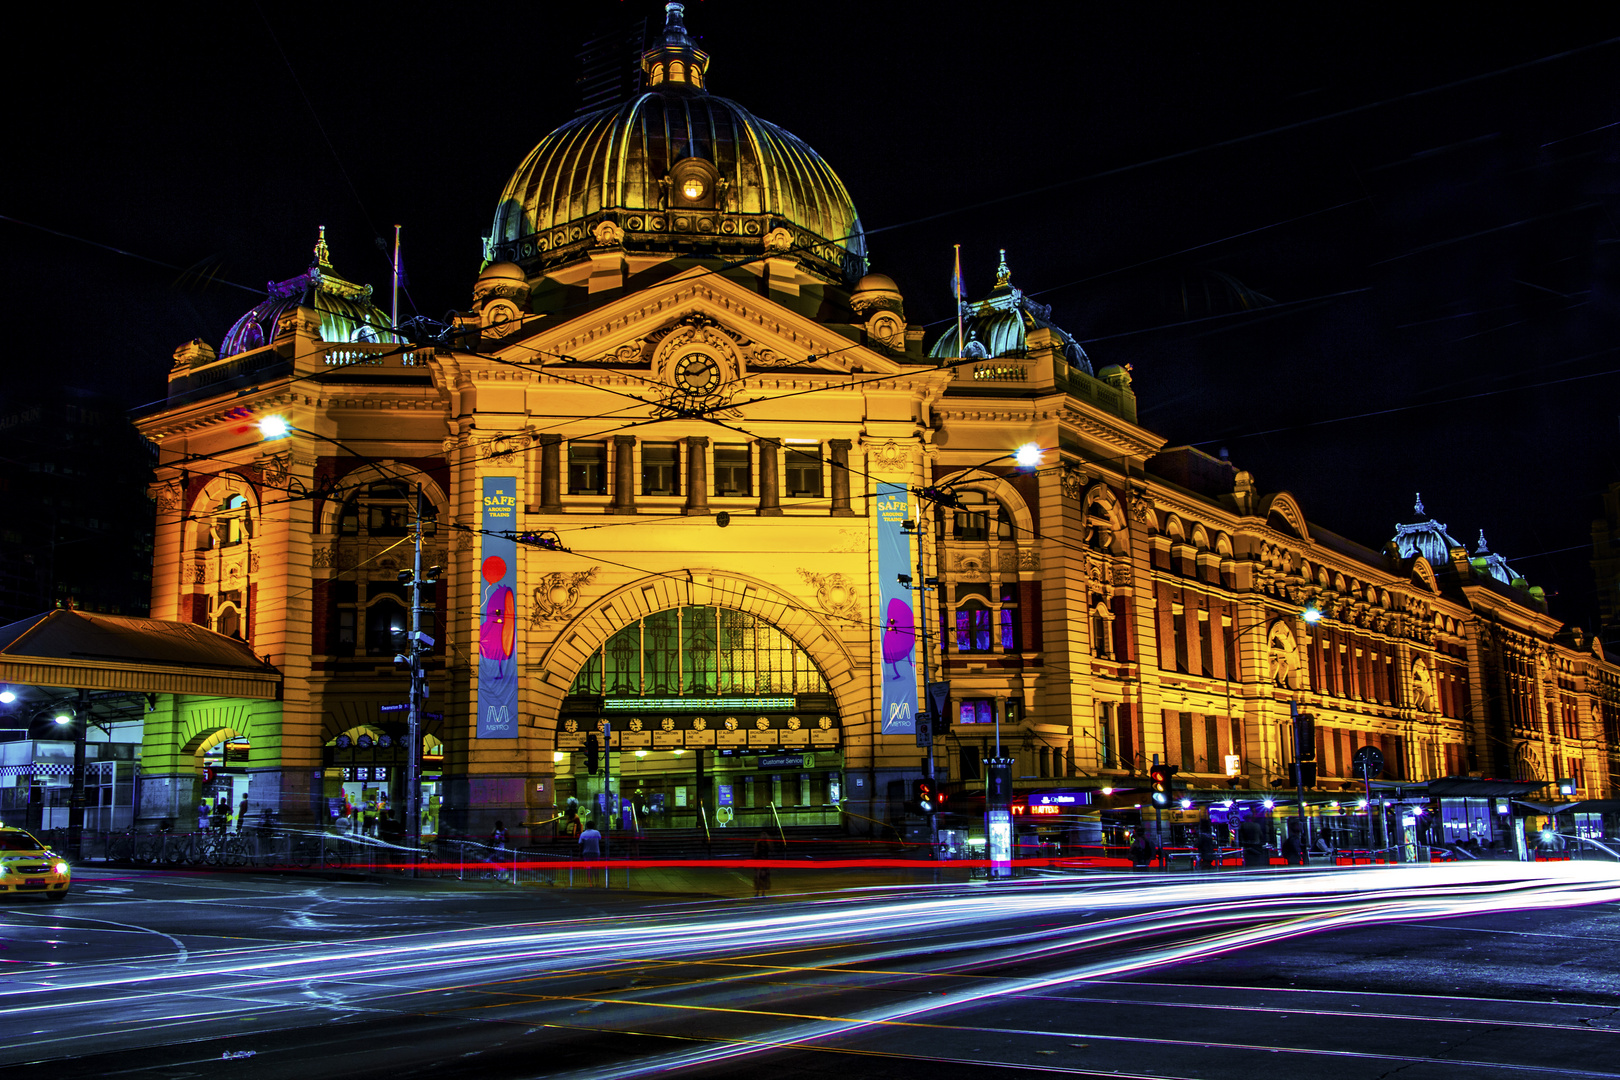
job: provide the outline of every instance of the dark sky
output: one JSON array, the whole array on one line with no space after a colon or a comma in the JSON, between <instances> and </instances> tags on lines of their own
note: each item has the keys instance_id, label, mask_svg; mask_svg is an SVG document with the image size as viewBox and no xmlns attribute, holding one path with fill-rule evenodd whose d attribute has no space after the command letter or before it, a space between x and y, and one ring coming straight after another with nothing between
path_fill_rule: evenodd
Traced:
<instances>
[{"instance_id":1,"label":"dark sky","mask_svg":"<svg viewBox=\"0 0 1620 1080\"><path fill-rule=\"evenodd\" d=\"M1587 543L1601 490L1620 477L1620 246L1620 14L1551 14L1548 5L1417 7L1147 4L846 2L791 4L704 0L689 6L688 25L712 54L711 87L809 141L843 177L869 230L875 266L898 280L914 321L948 318L951 244L962 243L970 294L983 294L1004 246L1015 276L1101 364L1131 363L1144 424L1175 442L1223 448L1267 490L1292 490L1313 520L1377 548L1421 491L1429 510L1471 546L1480 528L1568 621L1593 621ZM191 271L184 273L0 220L13 343L2 405L56 382L110 391L132 406L159 397L174 346L196 335L216 344L258 290L305 267L317 224L326 224L338 272L385 287L388 269L373 240L404 224L411 302L431 317L466 304L501 185L534 143L574 112L575 49L601 21L662 12L659 4L587 0L501 6L269 4L121 8L90 18L38 4L14 16L12 41L29 43L3 75L12 111L0 214Z\"/></svg>"}]
</instances>

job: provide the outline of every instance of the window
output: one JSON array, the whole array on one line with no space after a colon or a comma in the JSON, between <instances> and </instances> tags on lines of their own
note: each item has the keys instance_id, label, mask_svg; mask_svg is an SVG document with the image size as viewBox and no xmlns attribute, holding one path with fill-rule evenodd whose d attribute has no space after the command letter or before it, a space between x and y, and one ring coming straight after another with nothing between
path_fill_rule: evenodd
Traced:
<instances>
[{"instance_id":1,"label":"window","mask_svg":"<svg viewBox=\"0 0 1620 1080\"><path fill-rule=\"evenodd\" d=\"M823 494L822 481L822 452L819 444L789 444L785 448L786 494L791 497L819 497Z\"/></svg>"},{"instance_id":2,"label":"window","mask_svg":"<svg viewBox=\"0 0 1620 1080\"><path fill-rule=\"evenodd\" d=\"M219 511L220 515L214 528L222 546L232 546L241 543L248 533L247 504L245 497L241 495L232 495L226 499Z\"/></svg>"},{"instance_id":3,"label":"window","mask_svg":"<svg viewBox=\"0 0 1620 1080\"><path fill-rule=\"evenodd\" d=\"M965 724L995 724L994 700L990 698L971 698L959 700L958 723Z\"/></svg>"},{"instance_id":4,"label":"window","mask_svg":"<svg viewBox=\"0 0 1620 1080\"><path fill-rule=\"evenodd\" d=\"M956 651L970 653L987 653L992 651L992 640L991 627L992 613L987 601L989 596L988 587L981 584L956 585Z\"/></svg>"},{"instance_id":5,"label":"window","mask_svg":"<svg viewBox=\"0 0 1620 1080\"><path fill-rule=\"evenodd\" d=\"M1022 652L1021 626L1018 618L1017 603L1017 588L1015 584L1008 583L1001 585L1001 605L1000 610L1001 648L1007 652Z\"/></svg>"},{"instance_id":6,"label":"window","mask_svg":"<svg viewBox=\"0 0 1620 1080\"><path fill-rule=\"evenodd\" d=\"M717 444L714 451L715 483L717 496L748 496L752 494L750 449L747 444Z\"/></svg>"},{"instance_id":7,"label":"window","mask_svg":"<svg viewBox=\"0 0 1620 1080\"><path fill-rule=\"evenodd\" d=\"M680 479L679 475L680 457L679 445L674 443L645 443L642 448L642 494L652 496L678 496L680 492Z\"/></svg>"},{"instance_id":8,"label":"window","mask_svg":"<svg viewBox=\"0 0 1620 1080\"><path fill-rule=\"evenodd\" d=\"M1012 539L1012 522L1006 510L995 498L978 491L967 490L959 493L958 497L962 505L953 512L953 524L954 538L961 541L984 542L993 539L1003 541Z\"/></svg>"},{"instance_id":9,"label":"window","mask_svg":"<svg viewBox=\"0 0 1620 1080\"><path fill-rule=\"evenodd\" d=\"M409 615L404 605L392 597L385 596L367 608L367 651L369 655L391 656L403 651L406 643L406 634Z\"/></svg>"},{"instance_id":10,"label":"window","mask_svg":"<svg viewBox=\"0 0 1620 1080\"><path fill-rule=\"evenodd\" d=\"M241 635L240 617L235 607L227 606L221 610L217 622L217 631L225 636L240 639Z\"/></svg>"},{"instance_id":11,"label":"window","mask_svg":"<svg viewBox=\"0 0 1620 1080\"><path fill-rule=\"evenodd\" d=\"M606 444L601 442L570 442L568 448L568 481L570 494L601 495L606 493Z\"/></svg>"},{"instance_id":12,"label":"window","mask_svg":"<svg viewBox=\"0 0 1620 1080\"><path fill-rule=\"evenodd\" d=\"M1114 736L1114 702L1099 702L1098 745L1100 764L1103 768L1113 768L1117 766L1116 747Z\"/></svg>"}]
</instances>

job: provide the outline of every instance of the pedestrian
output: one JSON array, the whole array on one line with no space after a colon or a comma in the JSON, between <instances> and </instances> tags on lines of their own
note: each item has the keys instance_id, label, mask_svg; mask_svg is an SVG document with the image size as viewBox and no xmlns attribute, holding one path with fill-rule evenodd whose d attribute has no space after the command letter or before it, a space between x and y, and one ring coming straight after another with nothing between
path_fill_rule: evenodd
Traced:
<instances>
[{"instance_id":1,"label":"pedestrian","mask_svg":"<svg viewBox=\"0 0 1620 1080\"><path fill-rule=\"evenodd\" d=\"M206 798L199 802L197 809L197 827L198 831L206 831L208 827L211 815L211 807Z\"/></svg>"},{"instance_id":2,"label":"pedestrian","mask_svg":"<svg viewBox=\"0 0 1620 1080\"><path fill-rule=\"evenodd\" d=\"M1199 833L1196 842L1199 870L1211 870L1217 867L1217 846L1212 832L1207 828L1202 828Z\"/></svg>"},{"instance_id":3,"label":"pedestrian","mask_svg":"<svg viewBox=\"0 0 1620 1080\"><path fill-rule=\"evenodd\" d=\"M211 817L211 824L214 832L223 833L226 829L229 818L228 800L224 797L218 797L214 804Z\"/></svg>"},{"instance_id":4,"label":"pedestrian","mask_svg":"<svg viewBox=\"0 0 1620 1080\"><path fill-rule=\"evenodd\" d=\"M762 829L753 846L753 858L761 863L755 867L754 880L755 899L764 898L770 886L770 867L763 862L771 857L771 842L768 832Z\"/></svg>"},{"instance_id":5,"label":"pedestrian","mask_svg":"<svg viewBox=\"0 0 1620 1080\"><path fill-rule=\"evenodd\" d=\"M244 831L247 825L247 821L249 801L248 796L244 794L240 802L236 822L236 827L239 834Z\"/></svg>"},{"instance_id":6,"label":"pedestrian","mask_svg":"<svg viewBox=\"0 0 1620 1080\"><path fill-rule=\"evenodd\" d=\"M596 862L600 862L602 835L597 829L593 818L586 821L584 829L579 835L580 856L587 860L586 873L586 886L594 886Z\"/></svg>"},{"instance_id":7,"label":"pedestrian","mask_svg":"<svg viewBox=\"0 0 1620 1080\"><path fill-rule=\"evenodd\" d=\"M1296 833L1290 828L1281 846L1281 854L1287 865L1302 865L1303 852Z\"/></svg>"},{"instance_id":8,"label":"pedestrian","mask_svg":"<svg viewBox=\"0 0 1620 1080\"><path fill-rule=\"evenodd\" d=\"M1134 833L1130 847L1130 856L1132 864L1135 869L1142 870L1150 868L1153 858L1153 846L1144 829L1139 829Z\"/></svg>"}]
</instances>

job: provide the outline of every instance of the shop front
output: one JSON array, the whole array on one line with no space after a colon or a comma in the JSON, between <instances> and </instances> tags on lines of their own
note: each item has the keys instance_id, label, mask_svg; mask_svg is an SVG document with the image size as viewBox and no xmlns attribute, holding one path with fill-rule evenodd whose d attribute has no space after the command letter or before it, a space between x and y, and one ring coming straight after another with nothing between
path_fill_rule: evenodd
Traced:
<instances>
[{"instance_id":1,"label":"shop front","mask_svg":"<svg viewBox=\"0 0 1620 1080\"><path fill-rule=\"evenodd\" d=\"M403 836L405 815L403 810L408 771L407 744L379 728L362 725L338 736L324 747L324 782L325 818L327 826L336 831L389 839ZM421 759L421 839L433 840L438 834L444 746L434 735L423 735Z\"/></svg>"}]
</instances>

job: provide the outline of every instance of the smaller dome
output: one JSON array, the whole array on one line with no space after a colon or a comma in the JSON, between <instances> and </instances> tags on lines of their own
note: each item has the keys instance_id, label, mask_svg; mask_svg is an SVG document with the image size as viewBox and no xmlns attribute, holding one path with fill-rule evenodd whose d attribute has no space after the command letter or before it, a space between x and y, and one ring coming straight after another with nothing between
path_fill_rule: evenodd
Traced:
<instances>
[{"instance_id":1,"label":"smaller dome","mask_svg":"<svg viewBox=\"0 0 1620 1080\"><path fill-rule=\"evenodd\" d=\"M898 293L898 287L894 280L888 276L880 273L869 273L858 281L853 291L854 295L869 292L885 291Z\"/></svg>"},{"instance_id":2,"label":"smaller dome","mask_svg":"<svg viewBox=\"0 0 1620 1080\"><path fill-rule=\"evenodd\" d=\"M222 358L247 352L268 344L276 335L279 321L285 313L302 305L312 306L319 314L321 339L328 342L403 343L405 339L392 331L388 315L371 303L372 287L354 284L335 275L322 225L309 270L288 280L267 284L267 298L241 317L226 334L220 352Z\"/></svg>"},{"instance_id":3,"label":"smaller dome","mask_svg":"<svg viewBox=\"0 0 1620 1080\"><path fill-rule=\"evenodd\" d=\"M1003 248L994 289L984 300L962 303L962 326L969 339L967 345L959 348L957 327L951 326L934 344L928 355L936 359L978 356L971 351L976 343L990 357L1023 357L1026 353L1028 333L1040 329L1050 330L1060 343L1063 357L1068 364L1088 375L1093 374L1091 361L1077 340L1050 320L1051 306L1035 303L1010 283L1010 273Z\"/></svg>"},{"instance_id":4,"label":"smaller dome","mask_svg":"<svg viewBox=\"0 0 1620 1080\"><path fill-rule=\"evenodd\" d=\"M521 267L509 261L493 262L480 273L478 280L482 282L487 281L491 282L504 281L526 283L527 278Z\"/></svg>"}]
</instances>

